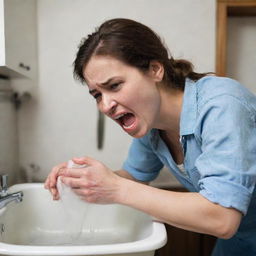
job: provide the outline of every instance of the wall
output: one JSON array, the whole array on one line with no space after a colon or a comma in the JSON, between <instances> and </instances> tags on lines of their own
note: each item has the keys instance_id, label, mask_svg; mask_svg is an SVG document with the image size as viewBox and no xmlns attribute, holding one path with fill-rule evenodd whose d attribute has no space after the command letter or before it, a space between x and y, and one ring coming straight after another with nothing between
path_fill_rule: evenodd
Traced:
<instances>
[{"instance_id":1,"label":"wall","mask_svg":"<svg viewBox=\"0 0 256 256\"><path fill-rule=\"evenodd\" d=\"M256 64L256 17L228 17L228 40L227 71L227 75L233 78L238 80L248 88L256 94L255 76Z\"/></svg>"},{"instance_id":2,"label":"wall","mask_svg":"<svg viewBox=\"0 0 256 256\"><path fill-rule=\"evenodd\" d=\"M18 167L18 149L16 146L18 141L17 130L17 115L16 110L14 105L11 101L13 92L11 86L10 80L0 78L0 175L8 174L8 184L10 185L16 182L15 176L15 172Z\"/></svg>"},{"instance_id":3,"label":"wall","mask_svg":"<svg viewBox=\"0 0 256 256\"><path fill-rule=\"evenodd\" d=\"M88 95L87 88L74 81L72 75L72 63L81 38L91 32L106 19L117 17L131 18L144 23L151 27L162 36L175 58L186 58L194 63L197 71L214 71L215 64L215 0L181 0L177 1L163 0L106 0L38 0L38 24L39 78L38 85L31 86L31 81L23 81L23 87L18 87L22 90L28 88L32 91L34 97L32 101L23 105L19 113L20 163L22 168L34 176L31 180L43 180L49 172L53 165L65 161L73 156L89 155L103 161L112 168L116 169L120 167L127 153L131 138L123 132L119 126L109 120L106 121L106 129L104 149L100 152L96 147L96 130L97 112L94 100Z\"/></svg>"}]
</instances>

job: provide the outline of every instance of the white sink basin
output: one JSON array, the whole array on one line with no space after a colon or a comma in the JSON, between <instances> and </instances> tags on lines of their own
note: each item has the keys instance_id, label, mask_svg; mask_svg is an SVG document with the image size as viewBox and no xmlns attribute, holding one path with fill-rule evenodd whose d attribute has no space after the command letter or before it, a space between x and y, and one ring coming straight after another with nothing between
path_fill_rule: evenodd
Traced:
<instances>
[{"instance_id":1,"label":"white sink basin","mask_svg":"<svg viewBox=\"0 0 256 256\"><path fill-rule=\"evenodd\" d=\"M43 188L43 184L20 184L10 187L9 192L23 191L24 194L23 201L19 203L12 202L4 208L0 210L0 255L102 255L126 255L149 256L154 255L154 251L163 246L166 242L166 231L163 224L153 220L150 216L129 207L116 204L110 205L102 205L90 204L78 236L68 232L71 223L67 220L67 216L60 201L53 201L49 192Z\"/></svg>"}]
</instances>

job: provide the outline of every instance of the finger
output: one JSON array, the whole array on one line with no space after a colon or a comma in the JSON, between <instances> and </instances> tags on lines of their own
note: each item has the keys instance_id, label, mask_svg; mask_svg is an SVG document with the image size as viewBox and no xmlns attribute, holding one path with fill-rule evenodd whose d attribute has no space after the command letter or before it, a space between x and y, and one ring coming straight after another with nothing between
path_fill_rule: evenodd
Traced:
<instances>
[{"instance_id":1,"label":"finger","mask_svg":"<svg viewBox=\"0 0 256 256\"><path fill-rule=\"evenodd\" d=\"M93 194L93 191L89 189L73 188L72 187L73 192L82 199L85 200L86 200L85 197L90 196Z\"/></svg>"},{"instance_id":2,"label":"finger","mask_svg":"<svg viewBox=\"0 0 256 256\"><path fill-rule=\"evenodd\" d=\"M49 178L47 177L45 181L44 186L45 189L49 189Z\"/></svg>"},{"instance_id":3,"label":"finger","mask_svg":"<svg viewBox=\"0 0 256 256\"><path fill-rule=\"evenodd\" d=\"M72 160L75 164L82 165L86 164L85 159L86 161L86 157L73 157Z\"/></svg>"},{"instance_id":4,"label":"finger","mask_svg":"<svg viewBox=\"0 0 256 256\"><path fill-rule=\"evenodd\" d=\"M59 198L59 194L57 189L55 188L51 188L50 191L52 195L53 199L54 200L58 200Z\"/></svg>"},{"instance_id":5,"label":"finger","mask_svg":"<svg viewBox=\"0 0 256 256\"><path fill-rule=\"evenodd\" d=\"M63 183L68 186L72 188L80 188L81 186L81 180L77 178L67 177L63 177L62 175L61 179L62 183Z\"/></svg>"},{"instance_id":6,"label":"finger","mask_svg":"<svg viewBox=\"0 0 256 256\"><path fill-rule=\"evenodd\" d=\"M65 168L67 165L67 163L63 163L61 164L60 164L52 169L52 171L48 177L49 177L49 186L50 188L54 188L56 187L57 179L62 168Z\"/></svg>"},{"instance_id":7,"label":"finger","mask_svg":"<svg viewBox=\"0 0 256 256\"><path fill-rule=\"evenodd\" d=\"M69 163L68 167L71 168L82 168L88 165L86 164L85 163L84 158L78 158L74 157L76 158L71 158L73 159L69 161Z\"/></svg>"},{"instance_id":8,"label":"finger","mask_svg":"<svg viewBox=\"0 0 256 256\"><path fill-rule=\"evenodd\" d=\"M98 198L95 194L94 191L90 190L75 189L73 190L76 195L80 197L80 199L86 202L91 203L97 203L99 202Z\"/></svg>"},{"instance_id":9,"label":"finger","mask_svg":"<svg viewBox=\"0 0 256 256\"><path fill-rule=\"evenodd\" d=\"M98 161L90 157L86 156L85 157L75 158L77 157L72 158L72 161L77 164L79 164L82 165L80 164L92 165L96 162L98 162Z\"/></svg>"},{"instance_id":10,"label":"finger","mask_svg":"<svg viewBox=\"0 0 256 256\"><path fill-rule=\"evenodd\" d=\"M59 198L58 189L57 191L56 185L57 181L58 173L61 168L65 167L67 163L62 163L52 169L51 173L48 176L45 182L45 188L49 190L52 195L52 196L54 200L58 200Z\"/></svg>"},{"instance_id":11,"label":"finger","mask_svg":"<svg viewBox=\"0 0 256 256\"><path fill-rule=\"evenodd\" d=\"M79 178L85 176L86 176L87 170L86 170L83 168L63 168L59 171L58 175L61 176L71 177L75 178Z\"/></svg>"},{"instance_id":12,"label":"finger","mask_svg":"<svg viewBox=\"0 0 256 256\"><path fill-rule=\"evenodd\" d=\"M44 186L46 189L50 189L50 181L52 173L52 171L47 177L45 181Z\"/></svg>"},{"instance_id":13,"label":"finger","mask_svg":"<svg viewBox=\"0 0 256 256\"><path fill-rule=\"evenodd\" d=\"M45 189L46 189L50 190L51 186L50 181L51 183L51 179L52 171L47 177L44 184Z\"/></svg>"}]
</instances>

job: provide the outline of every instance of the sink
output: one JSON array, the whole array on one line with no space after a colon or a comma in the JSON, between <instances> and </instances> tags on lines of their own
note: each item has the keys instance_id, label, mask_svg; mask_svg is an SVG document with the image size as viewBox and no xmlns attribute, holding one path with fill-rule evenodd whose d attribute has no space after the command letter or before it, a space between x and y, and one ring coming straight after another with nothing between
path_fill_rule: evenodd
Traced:
<instances>
[{"instance_id":1,"label":"sink","mask_svg":"<svg viewBox=\"0 0 256 256\"><path fill-rule=\"evenodd\" d=\"M72 233L74 229L72 222L68 221L63 204L59 201L53 201L49 192L45 190L42 183L28 183L26 184L18 184L9 188L9 192L23 191L24 195L22 202L18 203L13 202L0 210L0 255L73 255L118 255L153 256L155 250L163 246L166 242L167 238L164 224L159 222L148 215L129 207L117 204L104 205L94 204L89 204L83 221L79 228L78 232Z\"/></svg>"}]
</instances>

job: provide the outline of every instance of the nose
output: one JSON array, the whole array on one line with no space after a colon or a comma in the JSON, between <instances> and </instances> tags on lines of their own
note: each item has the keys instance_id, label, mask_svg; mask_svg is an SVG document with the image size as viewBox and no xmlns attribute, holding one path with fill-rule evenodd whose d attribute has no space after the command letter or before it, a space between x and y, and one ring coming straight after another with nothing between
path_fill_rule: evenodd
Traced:
<instances>
[{"instance_id":1,"label":"nose","mask_svg":"<svg viewBox=\"0 0 256 256\"><path fill-rule=\"evenodd\" d=\"M101 103L100 107L100 111L107 115L111 115L114 111L116 106L117 106L117 102L110 96L108 95L104 95L103 94Z\"/></svg>"}]
</instances>

